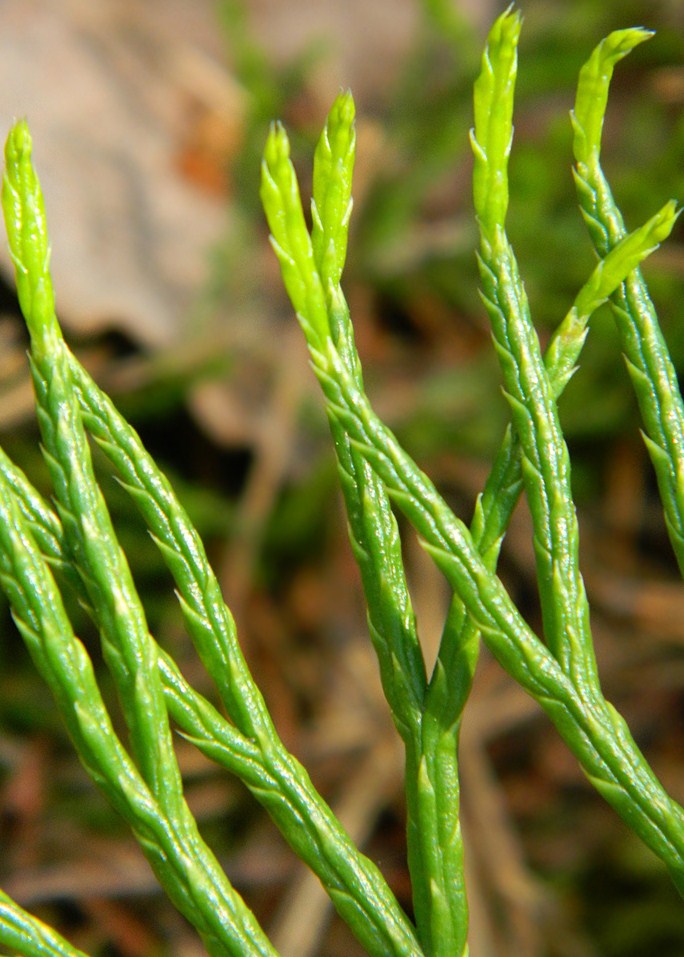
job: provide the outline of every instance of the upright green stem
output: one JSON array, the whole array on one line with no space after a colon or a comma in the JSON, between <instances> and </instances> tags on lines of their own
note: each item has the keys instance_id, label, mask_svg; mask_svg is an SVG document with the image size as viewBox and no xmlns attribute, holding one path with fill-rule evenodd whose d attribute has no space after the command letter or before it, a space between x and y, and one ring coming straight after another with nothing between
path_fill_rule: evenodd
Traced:
<instances>
[{"instance_id":1,"label":"upright green stem","mask_svg":"<svg viewBox=\"0 0 684 957\"><path fill-rule=\"evenodd\" d=\"M406 750L406 781L409 865L412 879L415 915L421 944L430 957L460 955L466 951L467 905L463 877L463 852L459 820L459 790L456 759L456 723L452 708L447 717L441 713L422 720L426 678L405 578L397 526L384 487L333 415L330 421L349 521L351 542L361 573L368 610L369 629L378 656L384 691ZM344 260L351 199L351 171L353 160L353 104L348 94L341 95L333 107L315 154L312 238L308 238L285 131L274 127L266 147L262 183L262 198L290 298L313 351L325 350L330 339L358 389L364 388L347 305L339 284Z\"/></svg>"},{"instance_id":2,"label":"upright green stem","mask_svg":"<svg viewBox=\"0 0 684 957\"><path fill-rule=\"evenodd\" d=\"M93 477L89 451L77 407L71 391L67 360L55 314L50 277L47 267L48 251L40 191L30 160L31 144L26 124L18 124L8 139L6 153L7 164L3 184L3 202L9 229L9 237L19 277L20 300L31 338L31 364L37 398L39 420L48 463L73 558L89 570L87 580L90 600L100 611L105 642L104 651L120 691L136 755L146 781L163 800L171 800L179 793L180 777L172 755L170 734L158 678L153 679L149 688L140 687L136 677L136 664L156 675L156 661L146 637L147 628L125 559L116 542L103 500Z\"/></svg>"},{"instance_id":3,"label":"upright green stem","mask_svg":"<svg viewBox=\"0 0 684 957\"><path fill-rule=\"evenodd\" d=\"M668 236L677 220L678 212L674 203L669 202L645 224L623 238L596 266L590 278L580 291L568 313L555 332L545 353L544 361L554 398L559 398L574 371L586 337L590 316L615 291L626 276ZM495 572L501 544L523 486L519 439L509 425L481 495L477 499L470 529L473 541L487 567ZM477 630L459 600L455 597L451 607L440 646L438 660L446 674L464 674L464 669L451 664L473 647L477 648ZM436 671L426 701L426 710L439 706L440 695L434 686ZM462 699L462 694L457 691L448 695L449 700Z\"/></svg>"},{"instance_id":4,"label":"upright green stem","mask_svg":"<svg viewBox=\"0 0 684 957\"><path fill-rule=\"evenodd\" d=\"M635 269L612 295L611 303L623 351L646 430L645 440L656 474L668 532L680 570L684 575L684 406L676 373L645 282L639 269ZM580 74L573 119L576 166L575 177L581 208L597 253L604 257L625 235L624 222L600 165L601 136L610 82L615 64L639 44L651 36L649 31L637 28L613 32L596 48Z\"/></svg>"},{"instance_id":5,"label":"upright green stem","mask_svg":"<svg viewBox=\"0 0 684 957\"><path fill-rule=\"evenodd\" d=\"M159 672L156 646L149 634L142 607L92 469L90 453L70 375L68 356L54 312L54 300L48 265L48 242L41 190L31 162L31 140L25 123L16 124L8 139L2 198L12 253L17 269L20 300L31 338L31 362L44 450L64 528L68 557L81 576L101 632L104 655L118 691L144 787L128 767L125 774L132 783L127 792L116 786L117 767L129 760L112 731L86 655L73 636L54 583L29 532L17 539L25 524L7 486L2 489L4 511L0 523L8 526L3 543L4 580L16 618L44 676L48 676L63 711L84 709L81 721L68 720L76 742L83 744L85 765L133 826L159 878L178 907L199 930L213 954L275 955L268 939L203 842L183 796L182 782L175 756ZM65 677L57 643L60 633L69 644L78 671ZM73 682L86 675L89 688L85 696ZM100 724L87 736L83 726Z\"/></svg>"},{"instance_id":6,"label":"upright green stem","mask_svg":"<svg viewBox=\"0 0 684 957\"><path fill-rule=\"evenodd\" d=\"M475 159L473 179L474 202L481 235L480 267L484 301L491 321L512 417L521 446L523 479L533 521L535 553L545 635L548 646L565 671L589 695L598 684L586 596L579 569L577 520L571 492L569 455L560 425L551 383L543 363L538 339L530 318L528 302L504 226L508 203L507 168L512 136L513 95L517 68L517 45L520 27L519 14L508 11L497 21L491 31L483 60L483 69L475 85L475 128L471 138Z\"/></svg>"},{"instance_id":7,"label":"upright green stem","mask_svg":"<svg viewBox=\"0 0 684 957\"><path fill-rule=\"evenodd\" d=\"M432 957L464 953L468 922L463 863L463 850L459 819L459 788L455 721L424 714L426 674L405 578L398 530L385 488L333 416L330 420L347 511L351 541L360 570L368 611L369 631L379 659L385 694L406 749L405 784L407 807L407 844L417 930L424 949ZM351 177L354 153L353 102L348 93L338 98L329 115L317 147L314 162L311 238L315 261L326 296L330 334L341 357L359 389L363 389L362 372L347 304L340 286L351 208ZM403 675L411 677L411 684L406 690Z\"/></svg>"},{"instance_id":8,"label":"upright green stem","mask_svg":"<svg viewBox=\"0 0 684 957\"><path fill-rule=\"evenodd\" d=\"M414 932L376 866L357 851L313 787L303 767L284 749L241 653L232 620L201 543L169 486L135 436L66 350L56 321L47 262L47 242L40 190L31 165L28 132L21 124L10 139L4 201L20 284L20 291L33 341L34 372L45 445L57 493L71 563L79 569L92 607L103 629L107 659L116 678L140 763L160 804L196 852L207 854L182 796L181 783L171 744L157 649L149 635L140 604L92 472L80 415L122 474L125 485L141 509L179 587L179 595L188 626L234 720L244 735L258 743L258 757L265 774L250 784L295 845L316 865L336 907L374 956L420 957ZM248 913L241 902L232 907L238 921ZM264 954L270 947L259 928L263 939ZM306 827L307 818L318 826Z\"/></svg>"}]
</instances>

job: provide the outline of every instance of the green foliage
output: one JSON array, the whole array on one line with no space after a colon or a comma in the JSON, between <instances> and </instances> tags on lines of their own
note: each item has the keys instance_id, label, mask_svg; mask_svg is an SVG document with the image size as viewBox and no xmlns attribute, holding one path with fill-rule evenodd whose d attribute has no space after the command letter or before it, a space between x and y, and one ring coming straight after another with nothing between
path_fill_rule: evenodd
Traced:
<instances>
[{"instance_id":1,"label":"green foliage","mask_svg":"<svg viewBox=\"0 0 684 957\"><path fill-rule=\"evenodd\" d=\"M680 568L684 573L684 504L681 474L677 474L684 445L684 407L679 390L676 373L658 323L655 309L640 271L635 269L624 284L617 287L611 299L621 346L633 384L645 428L647 446L656 472L670 538ZM650 35L646 30L626 30L613 33L597 48L581 73L573 117L575 158L577 163L575 174L582 211L598 256L603 256L625 236L624 222L599 163L602 127L610 80L614 65Z\"/></svg>"},{"instance_id":2,"label":"green foliage","mask_svg":"<svg viewBox=\"0 0 684 957\"><path fill-rule=\"evenodd\" d=\"M128 821L171 898L202 935L210 953L259 954L273 952L270 944L202 841L185 804L175 759L168 743L168 711L199 748L238 775L284 830L286 837L316 873L371 954L418 954L413 932L377 868L357 850L311 784L307 774L281 744L239 648L232 619L198 537L167 482L130 428L64 345L54 314L49 276L43 269L47 244L42 202L30 161L30 139L23 123L10 133L4 195L8 229L19 271L29 277L24 302L30 331L36 335L33 362L46 455L65 502L57 516L10 461L5 461L3 489L8 503L3 528L7 535L5 586L16 619L38 667L54 693L82 762L113 804ZM91 478L89 451L81 441L84 425L111 460L147 524L175 580L188 629L222 696L231 724L186 684L175 666L149 635L142 610L111 532L106 507ZM73 635L48 564L63 569L100 627L106 660L119 687L143 779L114 732L86 651ZM24 237L36 237L31 259L24 255ZM34 295L33 283L49 286L48 295ZM68 528L74 527L75 545L69 545ZM51 373L37 363L54 361Z\"/></svg>"},{"instance_id":3,"label":"green foliage","mask_svg":"<svg viewBox=\"0 0 684 957\"><path fill-rule=\"evenodd\" d=\"M684 565L684 415L674 370L638 265L670 234L679 212L671 201L639 228L627 233L598 160L612 67L649 34L638 29L615 32L599 45L581 74L573 119L578 194L599 260L543 354L506 226L509 203L508 181L520 16L509 8L491 29L475 91L473 195L480 236L479 259L483 301L490 320L511 420L468 529L374 411L367 397L341 277L347 254L355 144L355 111L351 93L341 93L332 107L314 157L311 231L307 225L284 126L272 126L263 156L261 196L283 277L324 396L348 518L351 545L361 573L369 626L387 702L405 750L408 856L416 926L404 914L377 867L360 853L280 738L241 651L234 622L197 532L168 482L131 427L66 347L55 314L42 195L31 161L31 140L25 123L16 124L7 141L3 206L21 306L31 338L31 364L43 450L53 488L53 508L4 453L0 454L0 583L30 654L46 683L86 771L131 828L171 900L196 928L211 955L274 955L266 934L217 863L186 804L172 740L172 722L198 749L242 781L323 885L338 911L371 956L466 957L468 925L459 806L458 738L482 639L511 676L541 705L597 790L665 865L680 892L684 892L684 811L665 791L599 685L587 600L579 568L579 536L570 479L570 459L556 403L575 370L594 310L610 299L644 423L674 551ZM92 464L89 437L101 448L149 531L173 580L189 634L217 689L225 715L186 681L175 662L153 637ZM453 591L435 666L427 671L406 580L395 507L413 527ZM523 491L530 507L544 635L534 634L496 575L499 551L517 500ZM0 944L24 955L75 956L69 944L3 895L0 900ZM62 598L61 586L74 593L93 619L127 727L128 741L117 734L86 647L76 637ZM444 4L430 2L425 9L459 43L463 29ZM249 56L242 68L263 79L259 58Z\"/></svg>"}]
</instances>

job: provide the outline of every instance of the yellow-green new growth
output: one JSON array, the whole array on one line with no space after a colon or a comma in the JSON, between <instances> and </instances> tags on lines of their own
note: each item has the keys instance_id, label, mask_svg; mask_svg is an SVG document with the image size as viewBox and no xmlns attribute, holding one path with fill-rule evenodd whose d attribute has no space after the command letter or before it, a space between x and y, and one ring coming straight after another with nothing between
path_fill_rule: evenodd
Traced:
<instances>
[{"instance_id":1,"label":"yellow-green new growth","mask_svg":"<svg viewBox=\"0 0 684 957\"><path fill-rule=\"evenodd\" d=\"M287 135L281 124L276 123L271 128L264 151L260 194L271 232L271 242L280 263L284 283L301 323L306 323L317 342L321 345L329 333L326 303L322 282L315 265L313 248L304 217L296 174L290 158L290 147Z\"/></svg>"},{"instance_id":2,"label":"yellow-green new growth","mask_svg":"<svg viewBox=\"0 0 684 957\"><path fill-rule=\"evenodd\" d=\"M346 257L348 232L353 202L351 193L356 139L354 122L355 106L351 93L347 91L338 96L329 113L314 155L312 214L312 242L315 262L327 295L339 285Z\"/></svg>"},{"instance_id":3,"label":"yellow-green new growth","mask_svg":"<svg viewBox=\"0 0 684 957\"><path fill-rule=\"evenodd\" d=\"M16 286L20 306L29 324L29 329L37 350L49 348L50 342L59 338L55 312L53 289L49 271L50 250L47 231L43 195L31 161L32 141L26 121L21 119L12 129L7 139L5 149L5 167L2 190L2 204L12 259L16 268Z\"/></svg>"},{"instance_id":4,"label":"yellow-green new growth","mask_svg":"<svg viewBox=\"0 0 684 957\"><path fill-rule=\"evenodd\" d=\"M550 378L553 394L556 399L560 396L576 368L576 362L585 339L591 315L615 292L628 276L634 270L669 236L681 213L674 201L669 201L649 220L631 233L625 235L597 264L589 279L579 292L571 309L555 332L544 356L545 365Z\"/></svg>"},{"instance_id":5,"label":"yellow-green new growth","mask_svg":"<svg viewBox=\"0 0 684 957\"><path fill-rule=\"evenodd\" d=\"M603 125L607 104L610 83L615 65L637 46L652 37L654 32L638 27L613 32L596 47L591 56L581 69L574 108L571 114L575 134L574 151L578 163L598 162Z\"/></svg>"},{"instance_id":6,"label":"yellow-green new growth","mask_svg":"<svg viewBox=\"0 0 684 957\"><path fill-rule=\"evenodd\" d=\"M507 162L511 147L514 92L517 70L517 46L521 28L521 14L510 7L497 19L489 34L482 60L482 68L474 87L474 128L471 132L471 141L474 157L473 186L474 205L481 228L488 231L505 222L508 205L508 183Z\"/></svg>"}]
</instances>

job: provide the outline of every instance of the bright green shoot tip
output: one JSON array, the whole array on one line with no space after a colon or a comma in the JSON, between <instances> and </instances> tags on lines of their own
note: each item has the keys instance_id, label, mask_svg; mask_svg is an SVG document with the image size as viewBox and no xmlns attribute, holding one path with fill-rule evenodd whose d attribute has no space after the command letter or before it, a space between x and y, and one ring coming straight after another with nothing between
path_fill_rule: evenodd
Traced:
<instances>
[{"instance_id":1,"label":"bright green shoot tip","mask_svg":"<svg viewBox=\"0 0 684 957\"><path fill-rule=\"evenodd\" d=\"M580 72L574 109L571 114L575 133L575 154L578 162L587 163L598 156L604 119L607 105L609 87L615 65L639 45L652 37L655 33L640 27L636 27L613 32L598 45Z\"/></svg>"},{"instance_id":2,"label":"bright green shoot tip","mask_svg":"<svg viewBox=\"0 0 684 957\"><path fill-rule=\"evenodd\" d=\"M482 60L482 68L474 88L474 130L470 133L475 162L473 178L473 191L475 210L482 227L486 231L505 221L508 204L507 160L510 152L513 130L512 122L515 84L517 73L517 48L521 25L521 15L510 6L496 21L490 32Z\"/></svg>"},{"instance_id":3,"label":"bright green shoot tip","mask_svg":"<svg viewBox=\"0 0 684 957\"><path fill-rule=\"evenodd\" d=\"M355 106L351 93L347 91L339 95L329 113L324 129L317 146L314 159L312 211L312 239L315 262L327 294L330 288L334 289L339 285L346 256L348 232L352 208L352 177L355 155Z\"/></svg>"},{"instance_id":4,"label":"bright green shoot tip","mask_svg":"<svg viewBox=\"0 0 684 957\"><path fill-rule=\"evenodd\" d=\"M26 318L34 349L39 352L42 346L58 336L52 283L49 272L50 252L42 191L32 164L32 141L26 120L19 120L10 132L5 146L5 167L2 190L2 203L11 254L16 268L17 293L22 311Z\"/></svg>"},{"instance_id":5,"label":"bright green shoot tip","mask_svg":"<svg viewBox=\"0 0 684 957\"><path fill-rule=\"evenodd\" d=\"M313 338L322 343L330 332L323 286L315 265L313 248L303 211L296 174L290 158L290 146L287 134L281 124L276 123L271 128L264 151L261 181L261 198L271 232L271 242L280 263L284 284L300 321L305 322Z\"/></svg>"}]
</instances>

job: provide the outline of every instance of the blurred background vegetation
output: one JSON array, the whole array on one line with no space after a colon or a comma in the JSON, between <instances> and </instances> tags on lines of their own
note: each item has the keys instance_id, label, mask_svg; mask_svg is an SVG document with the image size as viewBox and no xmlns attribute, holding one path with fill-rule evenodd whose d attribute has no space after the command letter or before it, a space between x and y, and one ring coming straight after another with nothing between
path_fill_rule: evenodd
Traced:
<instances>
[{"instance_id":1,"label":"blurred background vegetation","mask_svg":"<svg viewBox=\"0 0 684 957\"><path fill-rule=\"evenodd\" d=\"M305 193L308 187L313 149L337 83L356 89L354 69L331 71L337 45L364 34L362 13L347 37L313 31L297 52L278 50L277 28L262 30L269 4L217 0L210 13L224 59L216 65L235 96L233 113L201 111L177 159L180 174L206 191L223 224L173 338L156 343L143 331L144 313L71 329L75 349L134 424L168 473L206 540L238 622L241 639L284 738L411 908L404 860L401 761L378 689L320 401L278 276L258 200L259 160L268 125L275 116L286 122ZM380 413L466 521L506 422L495 359L477 291L476 232L469 196L471 97L486 28L503 5L434 0L374 4L376 19L410 14L410 36L401 46L380 43L358 78L358 162L346 284L371 397ZM684 954L682 907L661 869L595 796L543 716L484 655L462 739L463 799L473 922L472 957L627 957ZM573 192L569 119L578 70L598 41L612 29L641 24L658 32L616 69L605 135L604 164L629 228L640 224L671 196L684 199L684 6L680 0L531 0L520 5L524 15L511 178L510 230L542 340L563 316L594 261ZM669 549L628 379L607 310L595 317L579 371L562 400L582 530L586 579L604 685L674 797L684 801L682 762L684 707L684 596ZM198 954L192 935L162 899L128 836L86 780L3 607L0 656L0 884L93 955ZM245 792L179 741L190 802L228 871L287 957L354 957L356 946ZM211 694L211 682L197 669L161 559L106 468L101 476L155 632L199 687ZM8 278L1 291L0 436L7 450L41 488L48 489L30 408L24 336ZM684 234L681 226L645 269L677 367L684 365ZM533 625L539 626L529 525L524 508L516 515L501 562L501 575ZM424 646L433 650L449 595L409 534L405 553ZM74 606L73 619L97 656L86 617ZM275 2L272 20L283 24L289 4ZM190 16L193 4L177 0L168 10ZM53 246L69 241L52 228Z\"/></svg>"}]
</instances>

